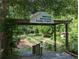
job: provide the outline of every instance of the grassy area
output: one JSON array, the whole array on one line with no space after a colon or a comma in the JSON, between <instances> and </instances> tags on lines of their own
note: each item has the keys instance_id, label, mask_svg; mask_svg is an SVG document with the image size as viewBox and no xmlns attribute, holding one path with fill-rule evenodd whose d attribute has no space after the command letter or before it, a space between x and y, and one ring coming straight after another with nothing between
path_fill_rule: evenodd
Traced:
<instances>
[{"instance_id":1,"label":"grassy area","mask_svg":"<svg viewBox=\"0 0 79 59\"><path fill-rule=\"evenodd\" d=\"M54 50L54 41L52 37L52 40L50 36L50 38L47 38L42 36L38 36L30 34L31 35L27 35L27 39L30 43L34 43L35 44L40 43L40 41L43 41L44 47L45 47L49 50L52 50L50 49ZM64 43L57 40L57 50L60 51L64 51L65 50L65 46L64 45L66 44L62 44Z\"/></svg>"}]
</instances>

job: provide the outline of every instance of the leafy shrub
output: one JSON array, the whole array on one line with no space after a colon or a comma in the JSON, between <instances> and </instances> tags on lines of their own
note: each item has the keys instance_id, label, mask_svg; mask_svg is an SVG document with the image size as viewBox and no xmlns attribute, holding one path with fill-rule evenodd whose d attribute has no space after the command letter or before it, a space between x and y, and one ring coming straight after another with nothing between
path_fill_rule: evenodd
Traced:
<instances>
[{"instance_id":1,"label":"leafy shrub","mask_svg":"<svg viewBox=\"0 0 79 59\"><path fill-rule=\"evenodd\" d=\"M46 48L47 46L47 50L52 50L52 45L51 44L47 44Z\"/></svg>"}]
</instances>

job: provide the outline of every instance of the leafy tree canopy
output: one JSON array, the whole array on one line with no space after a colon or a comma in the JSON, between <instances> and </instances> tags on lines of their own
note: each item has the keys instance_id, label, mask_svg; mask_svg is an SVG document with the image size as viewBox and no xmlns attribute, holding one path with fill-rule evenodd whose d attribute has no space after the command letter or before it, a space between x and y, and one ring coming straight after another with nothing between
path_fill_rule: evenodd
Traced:
<instances>
[{"instance_id":1,"label":"leafy tree canopy","mask_svg":"<svg viewBox=\"0 0 79 59\"><path fill-rule=\"evenodd\" d=\"M8 17L15 18L29 18L29 15L34 13L38 11L45 11L55 16L62 15L60 16L64 15L63 16L69 15L73 15L71 14L76 15L77 18L77 0L9 0L9 10Z\"/></svg>"}]
</instances>

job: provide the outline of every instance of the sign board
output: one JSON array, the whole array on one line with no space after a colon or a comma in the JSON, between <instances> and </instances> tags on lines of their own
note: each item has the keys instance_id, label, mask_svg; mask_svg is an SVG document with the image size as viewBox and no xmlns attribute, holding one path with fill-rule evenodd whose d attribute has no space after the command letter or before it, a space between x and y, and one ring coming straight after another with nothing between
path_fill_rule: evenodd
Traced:
<instances>
[{"instance_id":1,"label":"sign board","mask_svg":"<svg viewBox=\"0 0 79 59\"><path fill-rule=\"evenodd\" d=\"M51 16L46 12L38 12L34 14L33 14L30 19L30 23L53 23L55 21L53 21Z\"/></svg>"}]
</instances>

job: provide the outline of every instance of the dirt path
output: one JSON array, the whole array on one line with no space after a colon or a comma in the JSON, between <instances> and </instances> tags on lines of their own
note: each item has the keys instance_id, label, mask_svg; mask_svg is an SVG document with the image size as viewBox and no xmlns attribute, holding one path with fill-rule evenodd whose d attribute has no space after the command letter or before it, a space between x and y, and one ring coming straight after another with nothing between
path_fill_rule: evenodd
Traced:
<instances>
[{"instance_id":1,"label":"dirt path","mask_svg":"<svg viewBox=\"0 0 79 59\"><path fill-rule=\"evenodd\" d=\"M18 59L74 59L71 55L63 53L55 52L46 52L48 53L44 53L41 57L39 56L28 56L30 57L23 56Z\"/></svg>"}]
</instances>

